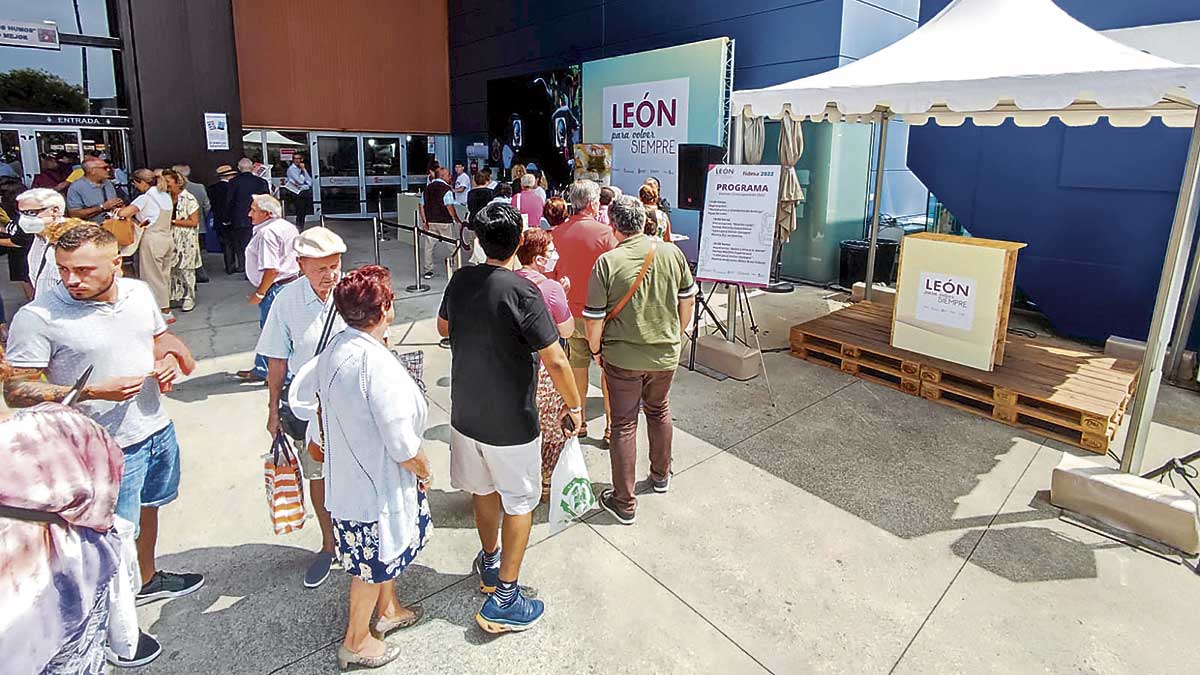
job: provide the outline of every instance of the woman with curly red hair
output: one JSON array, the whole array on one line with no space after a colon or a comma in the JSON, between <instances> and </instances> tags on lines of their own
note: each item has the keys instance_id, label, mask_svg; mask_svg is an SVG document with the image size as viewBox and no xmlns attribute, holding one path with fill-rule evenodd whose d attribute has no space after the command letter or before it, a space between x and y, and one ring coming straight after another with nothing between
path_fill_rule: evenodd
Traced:
<instances>
[{"instance_id":1,"label":"woman with curly red hair","mask_svg":"<svg viewBox=\"0 0 1200 675\"><path fill-rule=\"evenodd\" d=\"M420 607L404 608L395 594L395 580L425 545L432 525L426 491L431 465L421 446L427 412L425 397L405 368L385 347L386 334L395 315L390 275L386 267L370 266L349 272L333 291L334 304L348 327L332 338L320 355L313 370L326 475L326 506L333 519L339 559L351 579L349 620L345 638L337 653L342 670L353 664L375 668L397 659L400 649L379 639L391 631L415 625L424 613Z\"/></svg>"}]
</instances>

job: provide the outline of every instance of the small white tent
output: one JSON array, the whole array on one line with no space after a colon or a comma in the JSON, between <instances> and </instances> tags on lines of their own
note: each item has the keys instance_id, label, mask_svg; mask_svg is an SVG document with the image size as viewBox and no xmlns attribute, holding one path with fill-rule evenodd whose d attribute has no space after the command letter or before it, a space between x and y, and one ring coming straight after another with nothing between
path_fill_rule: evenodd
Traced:
<instances>
[{"instance_id":1,"label":"small white tent","mask_svg":"<svg viewBox=\"0 0 1200 675\"><path fill-rule=\"evenodd\" d=\"M828 72L763 89L734 92L732 109L737 146L742 113L780 118L786 108L794 116L816 121L879 122L880 150L877 157L877 176L882 172L888 120L900 116L909 124L961 125L967 119L980 126L996 126L1011 118L1017 126L1043 126L1055 117L1070 126L1092 125L1104 116L1113 126L1141 126L1158 117L1165 125L1194 128L1140 378L1132 408L1122 467L1125 471L1138 470L1159 386L1170 325L1174 321L1196 221L1200 186L1200 116L1196 115L1200 92L1200 67L1181 65L1120 44L1078 22L1048 0L953 0L942 12L905 38L856 62ZM867 294L871 292L878 227L880 188L875 189L870 253L867 269Z\"/></svg>"}]
</instances>

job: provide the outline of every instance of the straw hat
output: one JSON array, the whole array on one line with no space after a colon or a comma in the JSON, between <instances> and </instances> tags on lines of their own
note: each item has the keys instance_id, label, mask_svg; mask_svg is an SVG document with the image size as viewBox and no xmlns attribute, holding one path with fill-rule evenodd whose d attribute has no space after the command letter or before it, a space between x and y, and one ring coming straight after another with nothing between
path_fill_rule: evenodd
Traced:
<instances>
[{"instance_id":1,"label":"straw hat","mask_svg":"<svg viewBox=\"0 0 1200 675\"><path fill-rule=\"evenodd\" d=\"M293 247L298 257L307 258L320 258L345 253L347 248L342 238L328 228L322 227L314 227L306 230L296 238Z\"/></svg>"},{"instance_id":2,"label":"straw hat","mask_svg":"<svg viewBox=\"0 0 1200 675\"><path fill-rule=\"evenodd\" d=\"M220 178L237 176L237 171L227 164L224 164L217 167L216 175Z\"/></svg>"}]
</instances>

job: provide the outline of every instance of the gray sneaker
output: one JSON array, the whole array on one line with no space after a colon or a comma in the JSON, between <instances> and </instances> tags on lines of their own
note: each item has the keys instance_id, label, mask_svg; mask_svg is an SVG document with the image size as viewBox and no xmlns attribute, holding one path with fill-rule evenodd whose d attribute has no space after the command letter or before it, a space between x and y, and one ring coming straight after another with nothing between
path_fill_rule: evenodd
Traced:
<instances>
[{"instance_id":1,"label":"gray sneaker","mask_svg":"<svg viewBox=\"0 0 1200 675\"><path fill-rule=\"evenodd\" d=\"M319 552L307 571L304 580L304 587L310 589L319 587L329 576L334 559L334 554L327 552Z\"/></svg>"}]
</instances>

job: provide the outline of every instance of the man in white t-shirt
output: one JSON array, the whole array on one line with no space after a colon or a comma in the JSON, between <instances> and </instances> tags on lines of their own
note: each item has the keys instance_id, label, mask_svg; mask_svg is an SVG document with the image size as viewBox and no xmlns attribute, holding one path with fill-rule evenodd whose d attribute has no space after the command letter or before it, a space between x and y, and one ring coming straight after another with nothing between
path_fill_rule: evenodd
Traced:
<instances>
[{"instance_id":1,"label":"man in white t-shirt","mask_svg":"<svg viewBox=\"0 0 1200 675\"><path fill-rule=\"evenodd\" d=\"M125 565L137 589L137 605L187 595L201 589L203 576L159 570L155 554L160 508L177 499L180 481L179 447L173 423L162 406L162 391L169 391L181 368L181 359L168 344L179 340L167 334L167 327L145 283L119 276L121 261L114 236L95 224L84 224L67 231L58 239L57 269L61 282L18 311L13 320L6 357L15 370L4 384L4 399L10 407L27 407L50 401L62 401L89 366L94 370L76 402L79 410L104 427L123 451L124 466L115 509L118 533L131 551L136 539L137 566ZM156 641L144 633L132 658L109 658L120 667L143 665L161 653Z\"/></svg>"},{"instance_id":2,"label":"man in white t-shirt","mask_svg":"<svg viewBox=\"0 0 1200 675\"><path fill-rule=\"evenodd\" d=\"M454 165L455 178L453 190L454 190L454 202L460 205L467 205L467 194L471 188L471 178L465 171L464 165L462 161L456 161Z\"/></svg>"}]
</instances>

